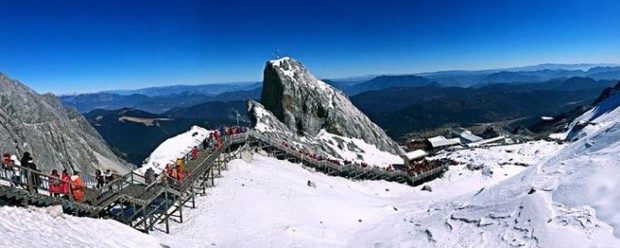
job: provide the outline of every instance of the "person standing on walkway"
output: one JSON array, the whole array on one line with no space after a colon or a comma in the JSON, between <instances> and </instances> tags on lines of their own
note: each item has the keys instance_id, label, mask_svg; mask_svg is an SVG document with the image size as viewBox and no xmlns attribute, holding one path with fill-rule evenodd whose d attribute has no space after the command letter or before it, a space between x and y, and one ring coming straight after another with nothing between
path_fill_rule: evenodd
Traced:
<instances>
[{"instance_id":1,"label":"person standing on walkway","mask_svg":"<svg viewBox=\"0 0 620 248\"><path fill-rule=\"evenodd\" d=\"M17 166L21 166L21 162L18 160L16 155L11 155L10 159L11 161L11 166L13 170L11 178L12 178L12 182L14 186L17 186L22 185L22 181L21 176L22 169Z\"/></svg>"},{"instance_id":2,"label":"person standing on walkway","mask_svg":"<svg viewBox=\"0 0 620 248\"><path fill-rule=\"evenodd\" d=\"M101 171L102 170L97 169L95 175L96 173L96 179L97 183L96 188L101 188L105 183L105 178Z\"/></svg>"},{"instance_id":3,"label":"person standing on walkway","mask_svg":"<svg viewBox=\"0 0 620 248\"><path fill-rule=\"evenodd\" d=\"M197 146L194 146L192 150L192 160L196 160L198 157L198 150Z\"/></svg>"},{"instance_id":4,"label":"person standing on walkway","mask_svg":"<svg viewBox=\"0 0 620 248\"><path fill-rule=\"evenodd\" d=\"M69 174L65 168L62 172L61 177L62 181L61 184L61 192L64 196L65 198L69 199L70 188L69 183L70 181L71 183L71 178L69 175Z\"/></svg>"},{"instance_id":5,"label":"person standing on walkway","mask_svg":"<svg viewBox=\"0 0 620 248\"><path fill-rule=\"evenodd\" d=\"M3 154L2 165L2 169L4 173L4 178L8 178L7 179L11 177L10 173L11 171L11 162L10 155L9 153L5 153Z\"/></svg>"},{"instance_id":6,"label":"person standing on walkway","mask_svg":"<svg viewBox=\"0 0 620 248\"><path fill-rule=\"evenodd\" d=\"M185 160L182 158L178 158L176 162L176 166L177 170L183 170L185 166Z\"/></svg>"},{"instance_id":7,"label":"person standing on walkway","mask_svg":"<svg viewBox=\"0 0 620 248\"><path fill-rule=\"evenodd\" d=\"M104 177L105 175L105 179L106 183L111 183L109 182L113 181L113 176L110 170L108 170L110 169L106 170Z\"/></svg>"},{"instance_id":8,"label":"person standing on walkway","mask_svg":"<svg viewBox=\"0 0 620 248\"><path fill-rule=\"evenodd\" d=\"M71 178L72 183L71 186L72 193L74 197L75 201L80 202L83 200L84 194L83 187L84 189L85 185L82 180L77 171L75 171L73 176Z\"/></svg>"},{"instance_id":9,"label":"person standing on walkway","mask_svg":"<svg viewBox=\"0 0 620 248\"><path fill-rule=\"evenodd\" d=\"M146 185L148 185L152 184L155 180L155 173L153 169L152 168L148 168L145 173L145 181Z\"/></svg>"},{"instance_id":10,"label":"person standing on walkway","mask_svg":"<svg viewBox=\"0 0 620 248\"><path fill-rule=\"evenodd\" d=\"M202 143L202 149L205 150L209 147L208 146L207 138L206 138L202 141L201 145Z\"/></svg>"},{"instance_id":11,"label":"person standing on walkway","mask_svg":"<svg viewBox=\"0 0 620 248\"><path fill-rule=\"evenodd\" d=\"M59 197L62 191L62 183L59 175L56 169L54 169L50 175L49 178L50 182L49 183L49 190L50 196Z\"/></svg>"}]
</instances>

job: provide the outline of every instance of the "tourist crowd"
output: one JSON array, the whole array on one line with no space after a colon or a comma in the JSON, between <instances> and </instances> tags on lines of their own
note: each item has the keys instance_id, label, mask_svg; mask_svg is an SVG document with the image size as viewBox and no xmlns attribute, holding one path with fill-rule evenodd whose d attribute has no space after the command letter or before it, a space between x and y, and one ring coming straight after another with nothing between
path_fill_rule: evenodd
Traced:
<instances>
[{"instance_id":1,"label":"tourist crowd","mask_svg":"<svg viewBox=\"0 0 620 248\"><path fill-rule=\"evenodd\" d=\"M53 169L49 175L46 175L38 169L31 154L25 151L19 160L16 155L12 155L8 153L3 153L1 164L0 176L8 180L13 187L19 187L32 192L39 193L39 190L47 191L50 196L67 198L80 202L84 199L84 189L86 185L77 171L74 171L72 176L65 168L60 174L57 169ZM101 187L107 182L112 181L112 175L108 169L105 175L99 170L97 170L97 187Z\"/></svg>"}]
</instances>

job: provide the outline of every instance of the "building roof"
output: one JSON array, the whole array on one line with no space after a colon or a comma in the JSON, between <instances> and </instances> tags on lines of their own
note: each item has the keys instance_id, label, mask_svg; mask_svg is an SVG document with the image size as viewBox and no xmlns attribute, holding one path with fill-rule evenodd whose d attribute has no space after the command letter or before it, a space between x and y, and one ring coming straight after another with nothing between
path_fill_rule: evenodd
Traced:
<instances>
[{"instance_id":1,"label":"building roof","mask_svg":"<svg viewBox=\"0 0 620 248\"><path fill-rule=\"evenodd\" d=\"M460 143L460 138L447 139L443 136L438 136L427 139L433 148L446 147L446 146L459 145Z\"/></svg>"},{"instance_id":2,"label":"building roof","mask_svg":"<svg viewBox=\"0 0 620 248\"><path fill-rule=\"evenodd\" d=\"M417 150L412 151L405 154L408 160L414 160L425 156L429 154L425 151L421 149L417 149Z\"/></svg>"},{"instance_id":3,"label":"building roof","mask_svg":"<svg viewBox=\"0 0 620 248\"><path fill-rule=\"evenodd\" d=\"M450 131L451 132L459 135L463 133L470 133L470 131L466 129L459 127L454 127L456 128L451 128Z\"/></svg>"},{"instance_id":4,"label":"building roof","mask_svg":"<svg viewBox=\"0 0 620 248\"><path fill-rule=\"evenodd\" d=\"M484 139L480 137L473 134L469 132L464 132L460 134L460 137L465 140L465 143L468 143L475 142L483 140Z\"/></svg>"},{"instance_id":5,"label":"building roof","mask_svg":"<svg viewBox=\"0 0 620 248\"><path fill-rule=\"evenodd\" d=\"M485 144L497 142L505 139L507 138L503 136L499 136L493 138L482 140L475 142L473 142L466 145L470 147L476 147Z\"/></svg>"}]
</instances>

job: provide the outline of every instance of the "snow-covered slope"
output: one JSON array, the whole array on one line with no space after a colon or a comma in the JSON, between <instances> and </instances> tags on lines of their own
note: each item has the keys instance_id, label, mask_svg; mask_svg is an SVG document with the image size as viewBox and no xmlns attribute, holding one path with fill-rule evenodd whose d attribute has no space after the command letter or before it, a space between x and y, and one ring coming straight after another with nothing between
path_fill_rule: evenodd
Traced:
<instances>
[{"instance_id":1,"label":"snow-covered slope","mask_svg":"<svg viewBox=\"0 0 620 248\"><path fill-rule=\"evenodd\" d=\"M410 219L415 223L410 227L412 235L390 233L387 239L394 244L404 244L423 247L434 246L442 247L469 246L500 247L520 246L533 247L620 247L620 186L618 182L620 177L620 108L606 105L617 101L613 96L609 98L580 118L597 123L596 128L588 128L581 130L580 139L566 147L550 158L538 163L519 174L495 185L452 199L435 203L422 211L410 211L405 218ZM379 227L394 227L395 219L386 219ZM370 242L376 231L370 231L360 243Z\"/></svg>"},{"instance_id":2,"label":"snow-covered slope","mask_svg":"<svg viewBox=\"0 0 620 248\"><path fill-rule=\"evenodd\" d=\"M394 247L412 247L418 242L419 247L434 247L432 245L417 240L418 219L423 219L428 213L429 207L439 202L450 201L456 197L473 194L482 188L497 184L526 168L518 165L497 165L498 158L491 154L497 152L480 148L472 151L464 150L461 157L476 157L483 163L496 166L494 175L484 175L480 170L474 171L468 170L464 164L451 169L445 177L429 183L433 192L419 190L423 186L413 187L382 181L353 181L308 170L299 165L255 154L252 161L234 160L229 165L229 169L216 183L216 187L209 189L206 197L198 197L197 209L184 211L186 223L173 225L171 234L153 233L164 243L170 245L181 245L185 247ZM521 161L546 159L562 147L548 142L535 142L527 144L498 147L497 150L513 150L512 158ZM435 223L438 227L445 226L444 221Z\"/></svg>"},{"instance_id":3,"label":"snow-covered slope","mask_svg":"<svg viewBox=\"0 0 620 248\"><path fill-rule=\"evenodd\" d=\"M116 221L76 217L62 214L62 208L59 210L51 208L29 208L7 207L0 207L0 232L2 236L0 240L0 247L8 247L15 248L22 247L26 248L39 247L74 247L78 248L89 247L100 247L104 248L117 247L161 247L160 242L155 238Z\"/></svg>"},{"instance_id":4,"label":"snow-covered slope","mask_svg":"<svg viewBox=\"0 0 620 248\"><path fill-rule=\"evenodd\" d=\"M198 198L198 209L185 211L187 223L172 226L171 235L160 233L153 233L166 244L183 247L349 247L350 240L356 232L372 228L381 220L399 213L401 202L405 199L426 193L401 184L376 181L355 182L342 178L332 177L302 169L301 165L297 165L256 154L252 163L247 163L242 160L233 160L224 175L208 193L206 197ZM308 186L308 181L317 186Z\"/></svg>"},{"instance_id":5,"label":"snow-covered slope","mask_svg":"<svg viewBox=\"0 0 620 248\"><path fill-rule=\"evenodd\" d=\"M184 208L184 223L171 223L171 234L156 232L151 233L157 240L146 238L137 246L148 247L161 243L175 247L620 247L620 109L611 105L620 95L612 95L597 107L604 112L586 113L581 118L597 124L580 130L579 139L572 143L561 145L550 142L534 142L489 148L468 149L440 154L436 158L449 158L461 163L454 166L441 178L417 187L413 187L382 181L353 181L312 171L299 165L267 157L260 152L253 155L251 161L233 160L222 177L216 180L216 187L209 189L206 196L197 197L197 209ZM119 226L119 235L113 226L108 226L106 221L75 218L80 229L62 229L61 233L74 237L90 236L85 240L69 239L57 242L63 246L133 246L134 239L142 237ZM8 238L20 236L22 231L55 235L48 223L62 221L35 214L31 216L7 211L14 208L0 208L0 216L11 216L0 222L0 231L9 233ZM196 139L191 132L172 139L151 157L165 161L185 151ZM103 236L126 235L127 243L93 243ZM16 246L38 246L40 240L28 235L32 240L20 239ZM21 219L37 223L37 227L21 227ZM467 169L468 165L475 165L484 169L475 170ZM430 186L432 192L420 190L424 186Z\"/></svg>"},{"instance_id":6,"label":"snow-covered slope","mask_svg":"<svg viewBox=\"0 0 620 248\"><path fill-rule=\"evenodd\" d=\"M487 174L482 170L468 170L465 165L454 166L443 178L428 183L433 192L420 191L420 187L410 188L385 182L354 182L303 170L299 166L255 155L255 160L249 164L238 160L232 163L231 169L195 212L193 223L175 227L180 235L156 235L166 243L182 243L191 247L205 241L218 246L301 247L581 247L620 247L620 184L620 163L620 108L608 110L590 121L596 121L598 129L589 131L576 142L566 145L559 145L548 142L536 142L500 147L465 150L439 155L469 164L480 164L493 170L494 174ZM308 179L316 184L316 188L307 186ZM233 230L231 235L221 230ZM198 232L198 227L208 230Z\"/></svg>"},{"instance_id":7,"label":"snow-covered slope","mask_svg":"<svg viewBox=\"0 0 620 248\"><path fill-rule=\"evenodd\" d=\"M168 139L159 145L151 154L147 159L145 163L142 167L135 170L136 173L143 175L148 168L153 168L156 173L159 173L165 169L166 164L174 164L177 158L181 158L190 152L194 146L201 147L201 142L207 137L211 131L194 125L190 130Z\"/></svg>"}]
</instances>

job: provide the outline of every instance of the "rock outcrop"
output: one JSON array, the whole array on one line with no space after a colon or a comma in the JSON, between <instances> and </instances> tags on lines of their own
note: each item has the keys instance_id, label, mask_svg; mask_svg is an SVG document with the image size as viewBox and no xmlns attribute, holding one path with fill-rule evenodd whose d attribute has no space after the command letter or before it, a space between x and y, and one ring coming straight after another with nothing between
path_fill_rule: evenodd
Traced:
<instances>
[{"instance_id":1,"label":"rock outcrop","mask_svg":"<svg viewBox=\"0 0 620 248\"><path fill-rule=\"evenodd\" d=\"M296 134L308 137L316 137L323 129L332 134L345 137L361 139L367 143L374 145L380 150L394 154L402 154L402 150L384 131L353 105L345 94L316 78L299 62L290 58L268 61L264 70L264 77L261 101L265 108L274 114L274 116Z\"/></svg>"},{"instance_id":2,"label":"rock outcrop","mask_svg":"<svg viewBox=\"0 0 620 248\"><path fill-rule=\"evenodd\" d=\"M597 105L612 95L618 92L620 92L620 81L618 81L616 85L613 87L609 87L603 90L603 91L599 97L597 98L593 104L593 105Z\"/></svg>"},{"instance_id":3,"label":"rock outcrop","mask_svg":"<svg viewBox=\"0 0 620 248\"><path fill-rule=\"evenodd\" d=\"M120 159L113 153L97 132L76 110L65 108L55 96L51 94L40 95L19 82L9 78L5 75L0 73L0 152L6 152L20 156L23 152L27 151L31 153L41 171L48 172L54 169L60 170L65 169L93 174L96 169L109 169L123 175L136 167Z\"/></svg>"}]
</instances>

